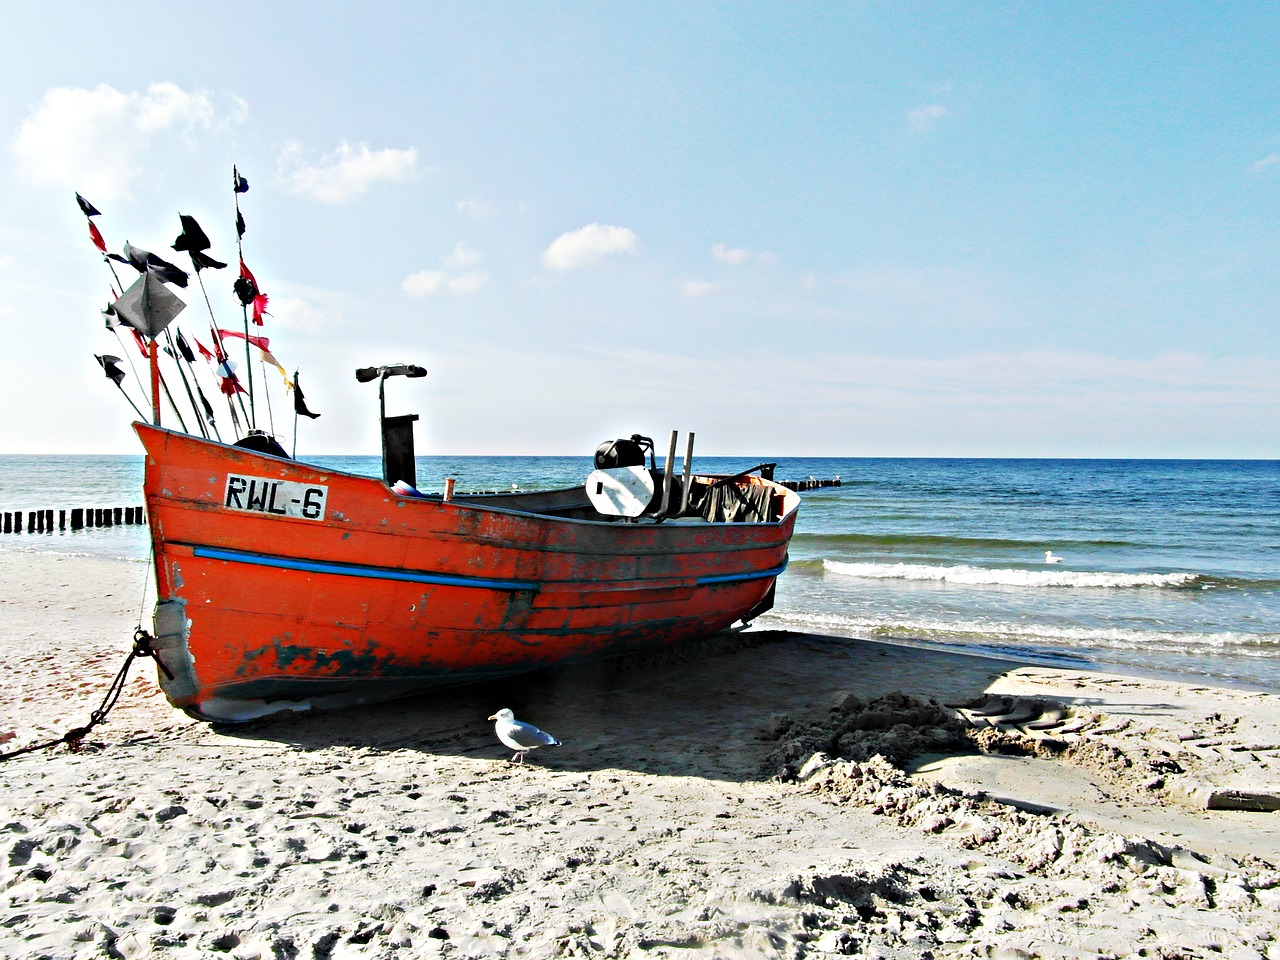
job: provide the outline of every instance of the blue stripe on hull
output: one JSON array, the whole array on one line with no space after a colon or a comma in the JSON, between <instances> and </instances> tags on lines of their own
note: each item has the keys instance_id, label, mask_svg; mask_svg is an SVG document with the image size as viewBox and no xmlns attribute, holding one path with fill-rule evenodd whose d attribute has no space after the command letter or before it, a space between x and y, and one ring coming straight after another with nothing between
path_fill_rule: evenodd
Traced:
<instances>
[{"instance_id":1,"label":"blue stripe on hull","mask_svg":"<svg viewBox=\"0 0 1280 960\"><path fill-rule=\"evenodd\" d=\"M195 557L261 566L335 575L509 591L536 591L541 588L537 582L474 578L351 564L334 563L273 556L201 546L194 546L192 551Z\"/></svg>"},{"instance_id":2,"label":"blue stripe on hull","mask_svg":"<svg viewBox=\"0 0 1280 960\"><path fill-rule=\"evenodd\" d=\"M699 578L695 583L699 586L722 583L741 582L776 577L785 571L788 562L784 561L781 565L769 570L736 574L718 575Z\"/></svg>"},{"instance_id":3,"label":"blue stripe on hull","mask_svg":"<svg viewBox=\"0 0 1280 960\"><path fill-rule=\"evenodd\" d=\"M193 555L200 558L316 573L377 579L435 584L506 591L538 591L541 586L538 582L476 578L349 564L315 561L274 556L202 546L193 546ZM701 577L696 582L696 586L742 582L776 577L786 569L786 561L771 570Z\"/></svg>"}]
</instances>

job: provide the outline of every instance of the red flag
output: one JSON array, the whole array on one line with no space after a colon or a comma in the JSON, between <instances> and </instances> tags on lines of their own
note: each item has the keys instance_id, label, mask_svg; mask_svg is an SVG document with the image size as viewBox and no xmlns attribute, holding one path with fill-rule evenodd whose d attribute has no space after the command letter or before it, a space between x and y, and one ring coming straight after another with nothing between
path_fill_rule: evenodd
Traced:
<instances>
[{"instance_id":1,"label":"red flag","mask_svg":"<svg viewBox=\"0 0 1280 960\"><path fill-rule=\"evenodd\" d=\"M198 339L193 336L193 340L195 341L198 351L205 360L211 362L214 360L214 354L204 347Z\"/></svg>"},{"instance_id":2,"label":"red flag","mask_svg":"<svg viewBox=\"0 0 1280 960\"><path fill-rule=\"evenodd\" d=\"M263 322L262 317L267 315L268 296L260 290L255 278L243 260L240 259L240 279L235 285L235 291L242 304L253 308L252 319L255 324L262 326Z\"/></svg>"},{"instance_id":3,"label":"red flag","mask_svg":"<svg viewBox=\"0 0 1280 960\"><path fill-rule=\"evenodd\" d=\"M248 335L242 332L219 329L218 332L223 338L232 337L244 339L249 343L257 347L264 352L270 352L269 341L268 337Z\"/></svg>"},{"instance_id":4,"label":"red flag","mask_svg":"<svg viewBox=\"0 0 1280 960\"><path fill-rule=\"evenodd\" d=\"M216 358L219 362L223 362L227 359L223 349L222 344L217 331L211 327L211 337L214 344L214 353Z\"/></svg>"},{"instance_id":5,"label":"red flag","mask_svg":"<svg viewBox=\"0 0 1280 960\"><path fill-rule=\"evenodd\" d=\"M132 335L139 350L143 357L149 359L150 356L149 351L141 335L137 329L130 325L125 325Z\"/></svg>"},{"instance_id":6,"label":"red flag","mask_svg":"<svg viewBox=\"0 0 1280 960\"><path fill-rule=\"evenodd\" d=\"M215 374L218 378L220 391L229 397L237 393L242 393L246 392L241 385L235 372L235 365L229 360L223 359L215 368Z\"/></svg>"},{"instance_id":7,"label":"red flag","mask_svg":"<svg viewBox=\"0 0 1280 960\"><path fill-rule=\"evenodd\" d=\"M107 251L104 240L96 226L92 221L88 221L88 226L92 242L104 255Z\"/></svg>"},{"instance_id":8,"label":"red flag","mask_svg":"<svg viewBox=\"0 0 1280 960\"><path fill-rule=\"evenodd\" d=\"M219 387L220 391L227 396L230 397L238 393L245 393L245 391L233 374L232 376L220 378Z\"/></svg>"}]
</instances>

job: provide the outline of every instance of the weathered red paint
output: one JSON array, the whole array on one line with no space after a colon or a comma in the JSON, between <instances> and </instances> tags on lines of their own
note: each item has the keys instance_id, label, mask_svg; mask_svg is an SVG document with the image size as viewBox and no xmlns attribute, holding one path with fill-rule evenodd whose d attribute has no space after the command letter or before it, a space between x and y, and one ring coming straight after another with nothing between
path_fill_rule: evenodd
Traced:
<instances>
[{"instance_id":1,"label":"weathered red paint","mask_svg":"<svg viewBox=\"0 0 1280 960\"><path fill-rule=\"evenodd\" d=\"M532 512L548 495L511 495L498 507L457 500L400 498L379 480L334 472L138 423L134 425L146 449L145 492L154 544L158 596L156 641L162 661L175 676L159 678L171 703L198 717L235 720L268 712L382 699L429 686L456 683L645 646L667 645L713 633L746 616L767 594L785 561L799 498L773 483L781 519L771 523L643 523L571 519ZM232 510L223 505L229 473L327 488L323 520ZM460 583L395 580L398 576L460 579ZM699 584L700 577L751 577L726 583ZM307 562L325 565L323 571L287 568ZM233 559L202 555L231 550ZM476 579L513 583L476 585ZM742 483L768 483L754 476Z\"/></svg>"}]
</instances>

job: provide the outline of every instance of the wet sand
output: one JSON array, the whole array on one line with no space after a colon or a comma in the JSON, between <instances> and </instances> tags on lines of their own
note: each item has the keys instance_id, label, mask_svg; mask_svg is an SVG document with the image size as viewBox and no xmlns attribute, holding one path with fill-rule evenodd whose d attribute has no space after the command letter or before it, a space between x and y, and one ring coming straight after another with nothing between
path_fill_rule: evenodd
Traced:
<instances>
[{"instance_id":1,"label":"wet sand","mask_svg":"<svg viewBox=\"0 0 1280 960\"><path fill-rule=\"evenodd\" d=\"M753 631L688 650L468 687L357 711L301 716L218 730L169 708L146 661L139 662L117 707L77 753L60 746L0 765L0 954L16 957L102 957L757 956L1011 957L1178 956L1279 957L1280 869L1280 745L1280 697L1248 691L1041 667L925 649L793 633ZM57 736L87 720L127 653L144 602L144 564L0 552L0 751ZM504 705L565 741L513 766L485 718Z\"/></svg>"}]
</instances>

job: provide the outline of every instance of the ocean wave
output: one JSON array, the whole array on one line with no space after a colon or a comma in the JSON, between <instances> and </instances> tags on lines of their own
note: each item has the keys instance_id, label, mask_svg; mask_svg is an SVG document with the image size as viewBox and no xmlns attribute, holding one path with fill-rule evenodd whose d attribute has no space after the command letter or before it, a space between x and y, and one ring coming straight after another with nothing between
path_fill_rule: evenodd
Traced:
<instances>
[{"instance_id":1,"label":"ocean wave","mask_svg":"<svg viewBox=\"0 0 1280 960\"><path fill-rule=\"evenodd\" d=\"M992 648L1026 648L1054 644L1063 649L1104 649L1133 651L1147 655L1159 652L1208 655L1231 652L1239 656L1273 658L1280 647L1280 633L1263 633L1148 630L1119 627L1089 627L974 620L918 618L900 621L829 613L805 613L774 610L764 616L761 621L812 631L886 639L927 641Z\"/></svg>"},{"instance_id":2,"label":"ocean wave","mask_svg":"<svg viewBox=\"0 0 1280 960\"><path fill-rule=\"evenodd\" d=\"M1005 586L1043 588L1168 588L1185 589L1201 585L1201 578L1195 573L1133 574L1060 570L994 569L962 565L947 566L903 563L865 563L823 560L824 572L864 579L942 582L973 586Z\"/></svg>"}]
</instances>

